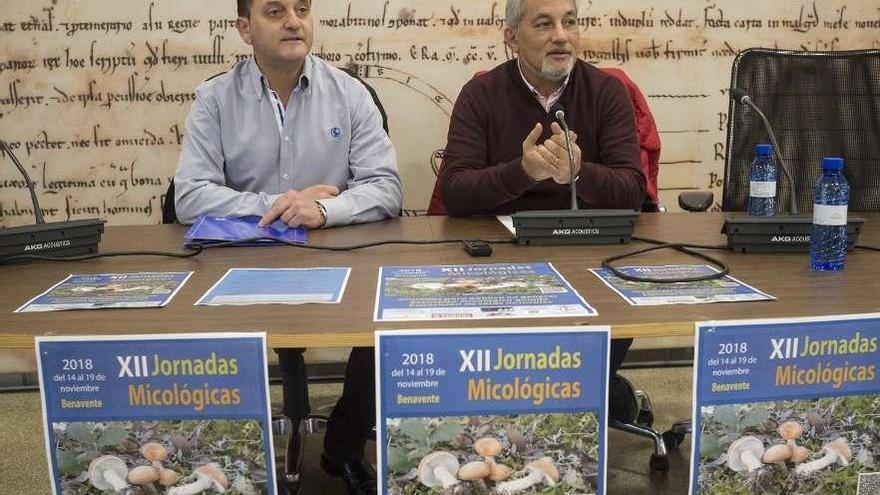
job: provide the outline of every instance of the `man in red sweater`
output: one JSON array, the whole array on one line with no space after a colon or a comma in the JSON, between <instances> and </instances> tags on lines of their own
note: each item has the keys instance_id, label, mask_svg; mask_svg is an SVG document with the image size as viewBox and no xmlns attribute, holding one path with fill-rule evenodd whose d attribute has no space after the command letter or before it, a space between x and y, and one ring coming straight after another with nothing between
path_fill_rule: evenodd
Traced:
<instances>
[{"instance_id":1,"label":"man in red sweater","mask_svg":"<svg viewBox=\"0 0 880 495\"><path fill-rule=\"evenodd\" d=\"M574 167L579 207L605 209L640 209L646 197L646 179L642 171L631 99L625 87L615 78L577 58L580 42L576 2L572 0L507 0L505 42L518 57L470 81L462 90L452 115L442 170L439 178L445 210L452 216L487 214L493 215L532 210L567 209L570 201L570 170ZM615 392L616 374L632 340L613 340L611 353L612 396ZM564 109L572 134L574 162L569 163L564 133L555 119L556 108Z\"/></svg>"}]
</instances>

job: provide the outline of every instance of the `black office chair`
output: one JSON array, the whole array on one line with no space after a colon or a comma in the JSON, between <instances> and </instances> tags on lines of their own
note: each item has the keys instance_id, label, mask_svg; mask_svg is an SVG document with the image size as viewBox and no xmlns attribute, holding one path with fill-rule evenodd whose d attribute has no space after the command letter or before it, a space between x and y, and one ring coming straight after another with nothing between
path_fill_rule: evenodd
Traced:
<instances>
[{"instance_id":1,"label":"black office chair","mask_svg":"<svg viewBox=\"0 0 880 495\"><path fill-rule=\"evenodd\" d=\"M823 157L837 156L845 159L844 173L851 185L850 212L880 211L880 83L880 50L866 50L827 52L800 52L758 48L743 50L734 60L730 87L742 89L767 116L776 134L782 153L790 168L794 182L793 187L780 177L776 195L780 205L789 205L793 191L801 213L812 212L812 189L821 171ZM722 202L722 211L747 211L749 189L749 170L756 144L770 142L759 116L749 108L732 100L730 104Z\"/></svg>"}]
</instances>

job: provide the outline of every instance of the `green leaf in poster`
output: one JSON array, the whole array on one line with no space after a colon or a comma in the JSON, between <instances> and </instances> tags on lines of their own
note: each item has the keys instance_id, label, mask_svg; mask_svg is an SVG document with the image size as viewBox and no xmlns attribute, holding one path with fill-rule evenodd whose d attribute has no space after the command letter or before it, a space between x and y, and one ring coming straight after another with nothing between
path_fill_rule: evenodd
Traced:
<instances>
[{"instance_id":1,"label":"green leaf in poster","mask_svg":"<svg viewBox=\"0 0 880 495\"><path fill-rule=\"evenodd\" d=\"M102 434L97 442L98 448L113 446L117 445L127 437L128 433L124 428L116 426L106 429Z\"/></svg>"},{"instance_id":2,"label":"green leaf in poster","mask_svg":"<svg viewBox=\"0 0 880 495\"><path fill-rule=\"evenodd\" d=\"M741 421L741 424L744 428L761 426L769 420L770 416L770 411L763 407L757 407L751 409L746 413Z\"/></svg>"},{"instance_id":3,"label":"green leaf in poster","mask_svg":"<svg viewBox=\"0 0 880 495\"><path fill-rule=\"evenodd\" d=\"M404 449L397 447L390 447L387 452L388 458L388 467L391 472L398 474L404 474L413 468L417 466L418 462L413 460L408 457L408 452Z\"/></svg>"},{"instance_id":4,"label":"green leaf in poster","mask_svg":"<svg viewBox=\"0 0 880 495\"><path fill-rule=\"evenodd\" d=\"M422 421L418 419L404 419L400 425L400 431L421 446L427 445L427 431Z\"/></svg>"},{"instance_id":5,"label":"green leaf in poster","mask_svg":"<svg viewBox=\"0 0 880 495\"><path fill-rule=\"evenodd\" d=\"M75 454L62 450L58 450L56 453L56 457L59 473L63 476L77 476L83 469L83 465Z\"/></svg>"},{"instance_id":6,"label":"green leaf in poster","mask_svg":"<svg viewBox=\"0 0 880 495\"><path fill-rule=\"evenodd\" d=\"M93 432L92 427L85 423L67 423L67 426L65 430L65 434L78 443L85 445L92 445L95 441L95 436Z\"/></svg>"},{"instance_id":7,"label":"green leaf in poster","mask_svg":"<svg viewBox=\"0 0 880 495\"><path fill-rule=\"evenodd\" d=\"M714 435L703 435L700 440L701 456L705 458L713 458L722 453L723 449L720 439Z\"/></svg>"},{"instance_id":8,"label":"green leaf in poster","mask_svg":"<svg viewBox=\"0 0 880 495\"><path fill-rule=\"evenodd\" d=\"M738 417L736 407L737 406L725 405L715 407L712 417L714 420L728 428L734 428L738 422Z\"/></svg>"},{"instance_id":9,"label":"green leaf in poster","mask_svg":"<svg viewBox=\"0 0 880 495\"><path fill-rule=\"evenodd\" d=\"M450 442L464 432L464 425L453 423L445 423L436 430L431 437L432 444Z\"/></svg>"}]
</instances>

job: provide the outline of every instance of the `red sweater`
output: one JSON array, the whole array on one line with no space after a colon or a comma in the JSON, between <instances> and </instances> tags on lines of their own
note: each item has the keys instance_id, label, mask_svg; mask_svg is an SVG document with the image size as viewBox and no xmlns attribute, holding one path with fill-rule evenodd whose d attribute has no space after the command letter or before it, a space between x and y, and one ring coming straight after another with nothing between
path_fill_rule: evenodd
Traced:
<instances>
[{"instance_id":1,"label":"red sweater","mask_svg":"<svg viewBox=\"0 0 880 495\"><path fill-rule=\"evenodd\" d=\"M463 88L453 111L440 179L445 206L449 215L502 214L532 210L567 209L570 202L569 187L549 180L534 182L525 173L521 165L523 141L538 121L542 124L544 132L539 143L551 136L550 126L556 117L545 111L522 79L516 60L512 60L479 77L474 78ZM577 186L580 205L584 208L613 209L640 209L646 196L646 181L642 171L631 100L624 86L615 78L578 59L559 102L564 108L570 128L577 133L583 163Z\"/></svg>"}]
</instances>

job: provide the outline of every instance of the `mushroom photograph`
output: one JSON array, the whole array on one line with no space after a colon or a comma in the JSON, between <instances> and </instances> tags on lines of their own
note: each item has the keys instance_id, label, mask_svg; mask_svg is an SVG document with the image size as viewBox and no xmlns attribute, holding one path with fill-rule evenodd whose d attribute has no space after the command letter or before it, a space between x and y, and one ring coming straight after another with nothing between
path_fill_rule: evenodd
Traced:
<instances>
[{"instance_id":1,"label":"mushroom photograph","mask_svg":"<svg viewBox=\"0 0 880 495\"><path fill-rule=\"evenodd\" d=\"M267 494L267 460L263 450L265 433L258 420L191 420L187 421L142 421L53 423L56 465L60 478L60 493L64 495L104 495L108 494L131 495L187 495L223 493L231 495L246 495Z\"/></svg>"},{"instance_id":2,"label":"mushroom photograph","mask_svg":"<svg viewBox=\"0 0 880 495\"><path fill-rule=\"evenodd\" d=\"M533 293L538 294L561 293L566 292L566 288L562 284L559 279L552 275L546 274L526 275L519 274L515 275L501 275L476 279L466 279L459 277L440 277L424 278L417 281L405 278L389 278L386 283L385 294L391 297L428 297L467 294L524 294Z\"/></svg>"},{"instance_id":3,"label":"mushroom photograph","mask_svg":"<svg viewBox=\"0 0 880 495\"><path fill-rule=\"evenodd\" d=\"M393 418L386 421L385 463L387 467L387 493L399 495L483 495L591 494L597 491L599 449L597 416L592 413L571 414L535 414L512 416L481 416L426 418Z\"/></svg>"},{"instance_id":4,"label":"mushroom photograph","mask_svg":"<svg viewBox=\"0 0 880 495\"><path fill-rule=\"evenodd\" d=\"M801 495L826 494L862 495L859 485L859 475L880 472L880 396L865 395L794 401L778 401L704 407L701 412L702 429L699 446L700 465L696 492L700 494L733 495L761 494L776 495Z\"/></svg>"}]
</instances>

